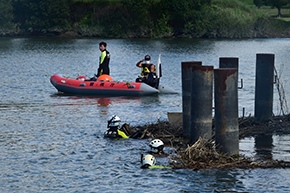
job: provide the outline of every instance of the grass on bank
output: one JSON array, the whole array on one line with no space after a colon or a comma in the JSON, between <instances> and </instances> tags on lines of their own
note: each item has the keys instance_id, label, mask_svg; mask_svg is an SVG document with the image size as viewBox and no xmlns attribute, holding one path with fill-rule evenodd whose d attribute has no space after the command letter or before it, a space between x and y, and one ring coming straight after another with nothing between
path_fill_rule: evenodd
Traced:
<instances>
[{"instance_id":1,"label":"grass on bank","mask_svg":"<svg viewBox=\"0 0 290 193\"><path fill-rule=\"evenodd\" d=\"M274 8L270 6L262 6L258 10L268 15L269 16L274 16L278 15L278 9L276 8ZM255 9L257 9L257 8L253 2L253 0L238 0L241 2L246 5L250 8ZM286 6L283 6L285 7L281 9L281 13L282 15L286 15L290 16L290 5ZM285 21L290 21L290 19L286 19L288 18L284 19L281 19Z\"/></svg>"},{"instance_id":2,"label":"grass on bank","mask_svg":"<svg viewBox=\"0 0 290 193\"><path fill-rule=\"evenodd\" d=\"M276 18L287 22L290 22L290 17L286 18Z\"/></svg>"}]
</instances>

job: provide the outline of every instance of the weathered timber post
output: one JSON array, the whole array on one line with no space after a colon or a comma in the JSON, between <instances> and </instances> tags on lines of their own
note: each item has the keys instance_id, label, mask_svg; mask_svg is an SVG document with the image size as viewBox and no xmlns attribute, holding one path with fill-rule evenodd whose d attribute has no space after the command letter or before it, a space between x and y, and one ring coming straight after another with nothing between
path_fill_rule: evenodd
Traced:
<instances>
[{"instance_id":1,"label":"weathered timber post","mask_svg":"<svg viewBox=\"0 0 290 193\"><path fill-rule=\"evenodd\" d=\"M273 109L273 94L274 72L274 54L257 54L256 57L256 75L255 96L255 120L258 121L264 121L269 119L272 117Z\"/></svg>"},{"instance_id":2,"label":"weathered timber post","mask_svg":"<svg viewBox=\"0 0 290 193\"><path fill-rule=\"evenodd\" d=\"M239 73L239 58L233 57L220 57L219 60L219 68L237 68L237 69ZM238 80L238 78L236 79ZM238 81L237 82L238 85Z\"/></svg>"},{"instance_id":3,"label":"weathered timber post","mask_svg":"<svg viewBox=\"0 0 290 193\"><path fill-rule=\"evenodd\" d=\"M191 123L190 116L190 112L191 102L190 98L191 92L191 82L192 66L201 66L203 62L199 61L189 61L187 62L183 62L181 63L182 69L182 98L183 104L182 102L183 114L183 137L188 137L190 132L190 121Z\"/></svg>"},{"instance_id":4,"label":"weathered timber post","mask_svg":"<svg viewBox=\"0 0 290 193\"><path fill-rule=\"evenodd\" d=\"M190 119L191 117L190 128L190 143L194 143L201 137L208 139L212 139L212 110L213 88L213 70L214 70L213 66L192 66L191 83L191 95L190 99L191 101Z\"/></svg>"},{"instance_id":5,"label":"weathered timber post","mask_svg":"<svg viewBox=\"0 0 290 193\"><path fill-rule=\"evenodd\" d=\"M215 142L218 150L221 152L230 156L239 154L239 134L238 111L238 89L237 84L238 70L235 68L222 68L214 70L214 85L215 107Z\"/></svg>"}]
</instances>

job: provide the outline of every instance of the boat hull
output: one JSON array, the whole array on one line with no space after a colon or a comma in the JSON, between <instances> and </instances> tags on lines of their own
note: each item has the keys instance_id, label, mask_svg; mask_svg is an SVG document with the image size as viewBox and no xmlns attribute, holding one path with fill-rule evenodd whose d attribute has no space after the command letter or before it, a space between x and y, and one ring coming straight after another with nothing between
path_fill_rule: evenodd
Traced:
<instances>
[{"instance_id":1,"label":"boat hull","mask_svg":"<svg viewBox=\"0 0 290 193\"><path fill-rule=\"evenodd\" d=\"M159 92L158 90L144 83L113 82L113 81L108 82L100 81L85 81L65 78L59 75L55 74L50 79L51 83L58 91L66 94L77 95L95 95L118 96L144 96L158 94Z\"/></svg>"}]
</instances>

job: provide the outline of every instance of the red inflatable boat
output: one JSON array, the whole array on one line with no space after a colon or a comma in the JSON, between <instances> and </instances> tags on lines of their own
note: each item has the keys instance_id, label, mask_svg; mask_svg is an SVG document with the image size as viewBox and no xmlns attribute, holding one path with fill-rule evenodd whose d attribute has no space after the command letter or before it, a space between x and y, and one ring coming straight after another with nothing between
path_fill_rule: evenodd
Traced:
<instances>
[{"instance_id":1,"label":"red inflatable boat","mask_svg":"<svg viewBox=\"0 0 290 193\"><path fill-rule=\"evenodd\" d=\"M76 79L71 79L65 78L60 75L54 74L50 79L52 84L58 91L66 94L79 95L96 95L119 96L142 96L158 94L159 90L152 87L144 83L136 82L128 83L130 82L115 82L111 77L107 75L103 75L99 77L97 81L90 81L83 77L79 77Z\"/></svg>"}]
</instances>

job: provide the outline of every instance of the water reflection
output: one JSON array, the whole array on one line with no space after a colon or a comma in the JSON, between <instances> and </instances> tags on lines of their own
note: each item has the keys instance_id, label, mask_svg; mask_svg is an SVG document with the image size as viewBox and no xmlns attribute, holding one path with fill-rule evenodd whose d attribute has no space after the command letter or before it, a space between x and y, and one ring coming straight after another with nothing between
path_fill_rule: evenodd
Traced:
<instances>
[{"instance_id":1,"label":"water reflection","mask_svg":"<svg viewBox=\"0 0 290 193\"><path fill-rule=\"evenodd\" d=\"M57 99L60 99L66 101L63 103L59 103L59 101L53 104L54 106L71 105L81 105L96 104L101 107L107 107L114 103L120 103L141 104L145 107L149 107L160 104L162 102L161 101L158 95L150 96L134 97L126 96L112 97L92 96L77 96L60 93L56 93L50 96Z\"/></svg>"},{"instance_id":2,"label":"water reflection","mask_svg":"<svg viewBox=\"0 0 290 193\"><path fill-rule=\"evenodd\" d=\"M133 98L127 97L107 97L87 96L74 96L62 94L57 94L55 95L51 95L51 97L53 97L57 99L63 100L63 102L59 103L59 101L56 102L52 105L56 106L75 105L90 105L90 104L99 106L100 107L107 107L111 105L113 103L126 103L130 101L134 103L140 103L141 100L140 97L131 97Z\"/></svg>"},{"instance_id":3,"label":"water reflection","mask_svg":"<svg viewBox=\"0 0 290 193\"><path fill-rule=\"evenodd\" d=\"M272 135L258 135L256 136L255 137L255 149L256 153L255 157L258 159L273 159L272 149L273 147L273 139Z\"/></svg>"}]
</instances>

